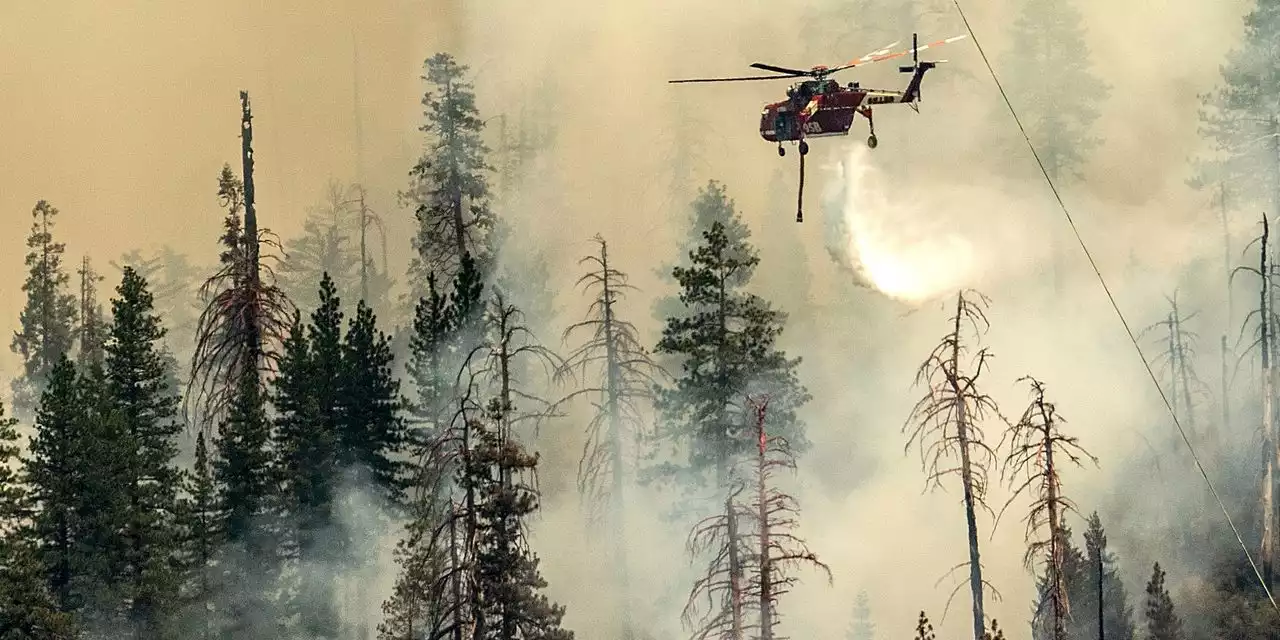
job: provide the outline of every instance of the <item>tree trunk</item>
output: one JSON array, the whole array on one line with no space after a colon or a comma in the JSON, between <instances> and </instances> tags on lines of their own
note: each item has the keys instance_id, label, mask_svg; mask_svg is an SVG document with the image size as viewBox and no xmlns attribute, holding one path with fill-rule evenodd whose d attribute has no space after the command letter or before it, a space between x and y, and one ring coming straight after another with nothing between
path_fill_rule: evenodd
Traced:
<instances>
[{"instance_id":1,"label":"tree trunk","mask_svg":"<svg viewBox=\"0 0 1280 640\"><path fill-rule=\"evenodd\" d=\"M763 410L758 417L759 451L757 475L758 479L758 513L760 532L760 547L759 552L760 572L759 599L761 628L760 633L760 640L773 640L773 604L770 539L769 507L765 475L766 436Z\"/></svg>"},{"instance_id":2,"label":"tree trunk","mask_svg":"<svg viewBox=\"0 0 1280 640\"><path fill-rule=\"evenodd\" d=\"M970 582L972 598L974 640L983 640L985 628L984 622L982 581L974 496L967 409L964 395L966 391L960 387L958 379L959 355L959 345L958 340L953 346L951 357L951 383L956 402L957 434L960 446L963 493L966 513L970 560ZM957 338L960 334L960 319L963 315L963 293L958 296L957 311L954 322L954 331Z\"/></svg>"},{"instance_id":3,"label":"tree trunk","mask_svg":"<svg viewBox=\"0 0 1280 640\"><path fill-rule=\"evenodd\" d=\"M627 567L625 514L623 457L620 408L620 366L613 319L613 300L607 250L607 244L601 242L601 254L603 297L603 326L607 368L606 373L606 408L609 426L609 445L613 462L612 471L611 512L614 535L614 561L619 583L619 597L621 624L624 639L630 639L633 635L630 601L629 572Z\"/></svg>"},{"instance_id":4,"label":"tree trunk","mask_svg":"<svg viewBox=\"0 0 1280 640\"><path fill-rule=\"evenodd\" d=\"M728 527L728 549L731 597L732 632L731 640L744 640L743 629L743 607L742 596L743 592L741 559L739 554L737 518L731 496L725 502Z\"/></svg>"},{"instance_id":5,"label":"tree trunk","mask_svg":"<svg viewBox=\"0 0 1280 640\"><path fill-rule=\"evenodd\" d=\"M1262 411L1264 442L1264 472L1261 490L1262 510L1262 534L1261 551L1264 579L1269 587L1272 583L1274 556L1274 469L1276 460L1275 449L1276 444L1273 400L1274 396L1273 347L1272 299L1268 246L1269 226L1264 214L1260 265L1261 263L1262 285L1260 298L1262 367L1263 371L1263 404Z\"/></svg>"}]
</instances>

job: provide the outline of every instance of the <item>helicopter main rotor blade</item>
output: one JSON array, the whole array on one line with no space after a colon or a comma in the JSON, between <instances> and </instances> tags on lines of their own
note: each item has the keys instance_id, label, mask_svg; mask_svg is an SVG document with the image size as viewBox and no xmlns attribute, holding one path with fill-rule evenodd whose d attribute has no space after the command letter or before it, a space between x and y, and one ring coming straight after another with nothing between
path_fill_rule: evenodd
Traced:
<instances>
[{"instance_id":1,"label":"helicopter main rotor blade","mask_svg":"<svg viewBox=\"0 0 1280 640\"><path fill-rule=\"evenodd\" d=\"M867 64L896 58L912 54L913 51L918 52L923 51L932 47L936 47L963 39L968 35L959 35L919 46L914 49L907 49L892 53L888 53L874 52L879 55L871 55L851 61L841 66L829 69L828 74L850 68Z\"/></svg>"},{"instance_id":2,"label":"helicopter main rotor blade","mask_svg":"<svg viewBox=\"0 0 1280 640\"><path fill-rule=\"evenodd\" d=\"M812 75L811 71L792 69L758 62L750 65L752 68L756 68L764 70L773 71L778 73L789 74L793 76L801 76Z\"/></svg>"},{"instance_id":3,"label":"helicopter main rotor blade","mask_svg":"<svg viewBox=\"0 0 1280 640\"><path fill-rule=\"evenodd\" d=\"M735 77L717 78L697 78L689 79L669 80L668 82L673 84L680 83L699 83L722 82L744 81L769 80L783 79L797 77L797 75L780 75L758 76Z\"/></svg>"}]
</instances>

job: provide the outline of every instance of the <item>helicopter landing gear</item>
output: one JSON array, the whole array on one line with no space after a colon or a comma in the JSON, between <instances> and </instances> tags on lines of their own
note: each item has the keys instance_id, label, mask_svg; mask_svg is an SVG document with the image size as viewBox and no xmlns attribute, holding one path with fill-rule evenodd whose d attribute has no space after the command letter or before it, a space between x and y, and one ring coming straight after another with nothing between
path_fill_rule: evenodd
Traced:
<instances>
[{"instance_id":1,"label":"helicopter landing gear","mask_svg":"<svg viewBox=\"0 0 1280 640\"><path fill-rule=\"evenodd\" d=\"M799 143L799 151L802 156L807 154L809 150L809 147L807 142L802 139Z\"/></svg>"},{"instance_id":2,"label":"helicopter landing gear","mask_svg":"<svg viewBox=\"0 0 1280 640\"><path fill-rule=\"evenodd\" d=\"M874 149L878 146L878 140L875 134L874 127L873 113L871 107L865 107L858 110L862 115L867 118L869 127L869 136L867 140L867 144L869 148Z\"/></svg>"}]
</instances>

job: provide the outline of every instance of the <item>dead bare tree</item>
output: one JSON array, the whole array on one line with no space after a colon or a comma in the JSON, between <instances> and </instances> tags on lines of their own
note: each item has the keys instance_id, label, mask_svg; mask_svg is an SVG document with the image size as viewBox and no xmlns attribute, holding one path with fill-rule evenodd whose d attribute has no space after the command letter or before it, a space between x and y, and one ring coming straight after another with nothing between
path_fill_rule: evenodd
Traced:
<instances>
[{"instance_id":1,"label":"dead bare tree","mask_svg":"<svg viewBox=\"0 0 1280 640\"><path fill-rule=\"evenodd\" d=\"M635 326L617 316L617 305L633 287L627 281L628 275L610 265L607 242L598 234L594 239L599 245L599 254L585 256L578 263L590 263L590 268L576 283L593 296L585 319L568 327L564 333L563 341L582 331L590 332L584 342L571 352L558 373L562 377L576 371L583 380L600 381L586 384L564 398L562 404L583 396L591 397L595 411L587 427L587 437L579 463L577 482L591 524L598 526L608 521L612 535L615 572L618 580L623 634L626 639L634 635L630 601L628 567L626 552L625 491L629 475L625 454L628 441L636 443L643 434L645 419L642 407L652 402L655 378L666 373L651 358L640 342Z\"/></svg>"},{"instance_id":2,"label":"dead bare tree","mask_svg":"<svg viewBox=\"0 0 1280 640\"><path fill-rule=\"evenodd\" d=\"M796 568L806 565L819 569L826 573L829 584L832 578L829 567L818 559L803 540L793 532L798 526L798 506L795 498L778 489L773 482L773 474L780 470L796 471L795 457L786 439L780 436L769 437L766 430L766 420L769 397L763 396L756 398L747 397L747 404L754 408L758 441L758 454L755 461L756 494L752 510L755 517L755 536L757 543L757 557L754 565L756 574L747 592L758 599L760 640L775 640L774 630L779 618L777 611L778 600L798 581L791 573Z\"/></svg>"},{"instance_id":3,"label":"dead bare tree","mask_svg":"<svg viewBox=\"0 0 1280 640\"><path fill-rule=\"evenodd\" d=\"M387 620L380 626L381 637L387 640L462 640L470 638L481 607L475 565L477 533L477 487L471 482L476 423L482 408L475 399L477 372L460 373L457 385L460 391L452 415L423 446L419 454L414 517L396 551L401 570L393 595L382 607Z\"/></svg>"},{"instance_id":4,"label":"dead bare tree","mask_svg":"<svg viewBox=\"0 0 1280 640\"><path fill-rule=\"evenodd\" d=\"M221 267L201 286L200 293L207 304L198 321L187 392L184 396L184 408L189 424L199 424L206 430L225 413L245 376L257 376L256 386L263 386L262 374L273 371L295 307L276 285L274 269L263 259L279 261L280 255L262 252L263 246L282 251L280 243L269 230L259 228L254 201L252 134L252 116L247 92L241 91L243 181L235 176L229 166L224 166L219 181L219 201L227 210L222 241Z\"/></svg>"},{"instance_id":5,"label":"dead bare tree","mask_svg":"<svg viewBox=\"0 0 1280 640\"><path fill-rule=\"evenodd\" d=\"M1236 348L1241 361L1248 355L1259 354L1261 361L1261 380L1262 422L1261 426L1262 474L1260 492L1261 530L1260 553L1264 581L1270 586L1273 581L1276 527L1276 467L1280 460L1280 441L1277 437L1275 409L1276 378L1275 363L1280 351L1277 347L1277 331L1280 327L1280 318L1276 315L1275 300L1276 266L1269 251L1269 221L1264 213L1262 220L1262 234L1245 248L1246 254L1254 244L1259 244L1259 267L1239 266L1232 272L1232 277L1243 271L1256 275L1260 280L1258 307L1248 313L1241 330L1241 340L1251 324L1254 328L1252 343L1244 349Z\"/></svg>"},{"instance_id":6,"label":"dead bare tree","mask_svg":"<svg viewBox=\"0 0 1280 640\"><path fill-rule=\"evenodd\" d=\"M985 501L990 467L996 463L995 453L986 443L981 424L990 413L999 416L999 409L993 399L978 390L977 381L992 356L985 347L977 351L970 362L961 362L969 351L961 325L969 325L976 343L989 326L984 312L990 301L979 292L969 290L957 293L956 312L950 319L951 328L918 369L914 384L926 386L926 393L915 405L904 426L904 432L909 434L906 450L918 445L928 484L938 489L944 476L957 475L962 486L968 532L969 560L958 567L968 566L972 599L974 640L981 640L984 632L983 589L990 586L982 579L976 513L979 507L994 515ZM958 457L958 465L948 461L953 457Z\"/></svg>"},{"instance_id":7,"label":"dead bare tree","mask_svg":"<svg viewBox=\"0 0 1280 640\"><path fill-rule=\"evenodd\" d=\"M1032 399L1019 420L1006 434L1011 442L1011 450L1002 472L1011 482L1013 493L1001 513L1019 496L1031 490L1035 491L1030 510L1025 518L1028 547L1023 560L1027 568L1032 570L1038 557L1043 560L1051 612L1052 637L1056 640L1066 640L1065 621L1070 609L1063 571L1066 537L1062 521L1067 512L1078 512L1074 503L1063 493L1059 471L1064 461L1082 466L1081 459L1088 458L1097 464L1097 459L1079 446L1077 438L1064 435L1060 427L1066 421L1057 413L1055 405L1045 399L1043 383L1029 376L1019 379L1031 386ZM1034 620L1041 620L1043 612L1038 606Z\"/></svg>"},{"instance_id":8,"label":"dead bare tree","mask_svg":"<svg viewBox=\"0 0 1280 640\"><path fill-rule=\"evenodd\" d=\"M1195 332L1188 330L1186 325L1198 312L1183 315L1179 308L1177 290L1173 295L1167 297L1171 310L1166 318L1145 328L1143 334L1159 330L1165 335L1158 338L1162 346L1155 357L1155 365L1168 385L1169 396L1180 421L1192 436L1196 437L1196 410L1203 401L1211 400L1213 391L1199 378L1194 365L1198 336Z\"/></svg>"},{"instance_id":9,"label":"dead bare tree","mask_svg":"<svg viewBox=\"0 0 1280 640\"><path fill-rule=\"evenodd\" d=\"M724 503L724 511L699 522L694 526L686 546L691 556L698 557L710 552L712 556L703 575L696 580L682 614L682 621L691 632L691 640L746 640L745 610L747 591L747 573L752 555L747 537L740 530L741 519L752 517L750 510L737 502L737 498L746 488L739 484L731 490Z\"/></svg>"},{"instance_id":10,"label":"dead bare tree","mask_svg":"<svg viewBox=\"0 0 1280 640\"><path fill-rule=\"evenodd\" d=\"M486 306L484 317L485 338L465 356L459 376L465 371L471 372L486 384L493 388L493 395L501 405L498 436L503 443L512 438L517 424L531 422L536 426L546 419L555 415L560 403L547 400L528 390L523 381L519 380L516 362L532 360L542 365L546 380L553 381L558 380L556 373L564 369L564 359L541 344L535 335L524 322L523 313L513 305L508 304L503 291L495 290ZM514 410L516 400L535 405L537 409Z\"/></svg>"}]
</instances>

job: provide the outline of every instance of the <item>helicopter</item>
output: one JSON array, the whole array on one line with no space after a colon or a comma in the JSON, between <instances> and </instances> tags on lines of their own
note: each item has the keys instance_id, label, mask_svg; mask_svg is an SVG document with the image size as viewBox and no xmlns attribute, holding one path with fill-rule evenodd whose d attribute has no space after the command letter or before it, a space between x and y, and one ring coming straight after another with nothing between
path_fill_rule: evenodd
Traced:
<instances>
[{"instance_id":1,"label":"helicopter","mask_svg":"<svg viewBox=\"0 0 1280 640\"><path fill-rule=\"evenodd\" d=\"M806 77L811 78L792 85L787 91L787 99L765 105L761 113L759 132L763 139L777 144L778 156L785 156L784 142L798 143L800 158L800 193L798 197L797 222L803 222L802 205L804 174L804 156L810 151L806 138L813 138L848 135L856 116L860 114L867 119L869 128L868 147L875 149L879 144L874 130L873 105L906 104L918 113L922 78L927 71L946 60L920 62L919 52L963 39L965 34L922 45L918 44L918 34L912 34L912 48L889 53L896 42L837 67L814 66L809 71L756 62L751 67L771 72L775 75L683 79L667 81L672 84L769 80ZM864 88L857 82L850 82L845 86L827 77L837 72L872 63L901 57L912 55L912 65L899 67L899 72L912 74L906 88L900 91Z\"/></svg>"}]
</instances>

